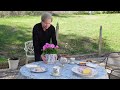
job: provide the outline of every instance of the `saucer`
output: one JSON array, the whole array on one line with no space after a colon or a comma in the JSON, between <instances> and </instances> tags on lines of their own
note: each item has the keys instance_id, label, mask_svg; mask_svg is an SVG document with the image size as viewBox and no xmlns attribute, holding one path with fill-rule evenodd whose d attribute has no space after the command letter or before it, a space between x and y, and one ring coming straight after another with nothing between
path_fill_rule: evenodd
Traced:
<instances>
[{"instance_id":1,"label":"saucer","mask_svg":"<svg viewBox=\"0 0 120 90\"><path fill-rule=\"evenodd\" d=\"M52 73L51 72L51 76L53 76L57 77L61 76L61 74L57 74L59 75Z\"/></svg>"},{"instance_id":2,"label":"saucer","mask_svg":"<svg viewBox=\"0 0 120 90\"><path fill-rule=\"evenodd\" d=\"M75 62L71 62L68 64L75 64Z\"/></svg>"}]
</instances>

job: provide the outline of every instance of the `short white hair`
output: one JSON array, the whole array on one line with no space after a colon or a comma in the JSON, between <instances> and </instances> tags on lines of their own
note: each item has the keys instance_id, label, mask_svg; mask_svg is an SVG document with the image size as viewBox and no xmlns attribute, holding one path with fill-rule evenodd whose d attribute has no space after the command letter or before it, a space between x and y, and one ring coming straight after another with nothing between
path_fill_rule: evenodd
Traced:
<instances>
[{"instance_id":1,"label":"short white hair","mask_svg":"<svg viewBox=\"0 0 120 90\"><path fill-rule=\"evenodd\" d=\"M43 21L43 22L47 19L51 19L52 22L52 15L50 13L46 12L44 12L41 16L41 21Z\"/></svg>"}]
</instances>

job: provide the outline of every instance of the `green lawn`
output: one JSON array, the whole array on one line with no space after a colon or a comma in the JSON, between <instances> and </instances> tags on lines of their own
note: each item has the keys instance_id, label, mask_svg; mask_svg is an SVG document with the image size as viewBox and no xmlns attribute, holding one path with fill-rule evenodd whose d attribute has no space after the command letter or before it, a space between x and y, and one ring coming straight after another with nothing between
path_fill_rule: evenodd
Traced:
<instances>
[{"instance_id":1,"label":"green lawn","mask_svg":"<svg viewBox=\"0 0 120 90\"><path fill-rule=\"evenodd\" d=\"M4 57L0 57L0 63L5 62L7 62L7 59Z\"/></svg>"},{"instance_id":2,"label":"green lawn","mask_svg":"<svg viewBox=\"0 0 120 90\"><path fill-rule=\"evenodd\" d=\"M98 52L98 45L99 29L101 24L103 27L103 43L102 52L119 51L120 51L120 14L99 14L97 15L64 15L54 16L53 19L53 25L56 25L57 22L59 22L60 29L59 32L59 45L61 48L59 51L59 53L75 54L84 54L89 53ZM25 57L25 53L23 49L24 47L24 42L25 42L32 39L32 29L34 25L40 21L40 16L23 16L19 17L12 17L0 18L0 56L4 56L8 58L9 53L12 51L13 51L18 55L21 57Z\"/></svg>"}]
</instances>

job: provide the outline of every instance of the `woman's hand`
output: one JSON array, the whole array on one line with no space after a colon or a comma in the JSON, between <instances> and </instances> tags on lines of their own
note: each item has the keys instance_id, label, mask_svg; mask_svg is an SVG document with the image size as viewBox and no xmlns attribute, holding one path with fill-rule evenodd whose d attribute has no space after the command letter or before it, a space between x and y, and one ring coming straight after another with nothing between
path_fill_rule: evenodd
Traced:
<instances>
[{"instance_id":1,"label":"woman's hand","mask_svg":"<svg viewBox=\"0 0 120 90\"><path fill-rule=\"evenodd\" d=\"M43 61L43 62L47 64L46 57L43 55L41 55L41 57Z\"/></svg>"}]
</instances>

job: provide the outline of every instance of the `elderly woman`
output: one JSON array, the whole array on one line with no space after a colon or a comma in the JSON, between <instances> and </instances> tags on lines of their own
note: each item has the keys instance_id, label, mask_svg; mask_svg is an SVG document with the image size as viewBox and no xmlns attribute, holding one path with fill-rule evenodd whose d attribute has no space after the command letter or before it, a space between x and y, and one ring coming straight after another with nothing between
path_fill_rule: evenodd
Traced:
<instances>
[{"instance_id":1,"label":"elderly woman","mask_svg":"<svg viewBox=\"0 0 120 90\"><path fill-rule=\"evenodd\" d=\"M43 61L41 60L45 61L45 58L42 54L42 48L45 44L46 43L50 43L50 40L52 40L52 43L55 45L57 45L57 43L55 31L55 28L52 24L51 26L52 19L52 15L49 13L46 12L42 14L41 18L41 22L36 24L33 28L33 41L34 51L35 57L35 61Z\"/></svg>"}]
</instances>

